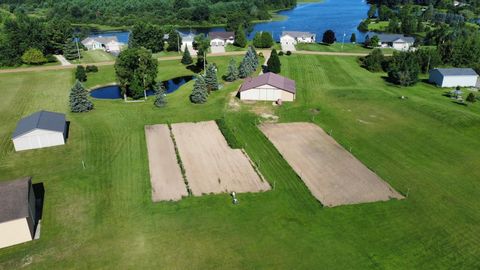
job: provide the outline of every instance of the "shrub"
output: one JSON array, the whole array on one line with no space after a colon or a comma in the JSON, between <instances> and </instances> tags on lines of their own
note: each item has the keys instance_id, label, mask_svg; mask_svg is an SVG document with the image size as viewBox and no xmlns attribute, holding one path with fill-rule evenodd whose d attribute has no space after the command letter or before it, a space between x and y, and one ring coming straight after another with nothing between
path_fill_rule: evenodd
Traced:
<instances>
[{"instance_id":1,"label":"shrub","mask_svg":"<svg viewBox=\"0 0 480 270\"><path fill-rule=\"evenodd\" d=\"M94 65L87 65L86 67L86 71L87 73L92 72L98 72L98 67Z\"/></svg>"},{"instance_id":2,"label":"shrub","mask_svg":"<svg viewBox=\"0 0 480 270\"><path fill-rule=\"evenodd\" d=\"M332 44L336 42L336 39L334 31L330 30L326 30L323 35L322 42L326 44Z\"/></svg>"},{"instance_id":3,"label":"shrub","mask_svg":"<svg viewBox=\"0 0 480 270\"><path fill-rule=\"evenodd\" d=\"M378 72L382 71L382 64L384 60L384 56L381 50L379 49L374 49L371 53L364 58L363 59L362 63L364 67L368 70L372 72Z\"/></svg>"},{"instance_id":4,"label":"shrub","mask_svg":"<svg viewBox=\"0 0 480 270\"><path fill-rule=\"evenodd\" d=\"M279 51L281 52L278 52L278 56L283 56L284 55L283 51Z\"/></svg>"},{"instance_id":5,"label":"shrub","mask_svg":"<svg viewBox=\"0 0 480 270\"><path fill-rule=\"evenodd\" d=\"M25 51L21 58L24 63L26 64L30 64L35 65L43 64L48 61L47 60L43 54L39 49L33 48L29 48L29 49Z\"/></svg>"},{"instance_id":6,"label":"shrub","mask_svg":"<svg viewBox=\"0 0 480 270\"><path fill-rule=\"evenodd\" d=\"M84 67L80 65L76 67L75 77L76 79L81 82L85 82L87 79L87 75Z\"/></svg>"},{"instance_id":7,"label":"shrub","mask_svg":"<svg viewBox=\"0 0 480 270\"><path fill-rule=\"evenodd\" d=\"M471 102L472 103L476 102L476 97L474 93L469 93L466 99L467 102Z\"/></svg>"},{"instance_id":8,"label":"shrub","mask_svg":"<svg viewBox=\"0 0 480 270\"><path fill-rule=\"evenodd\" d=\"M289 56L293 53L291 51L287 51L286 54L288 56Z\"/></svg>"}]
</instances>

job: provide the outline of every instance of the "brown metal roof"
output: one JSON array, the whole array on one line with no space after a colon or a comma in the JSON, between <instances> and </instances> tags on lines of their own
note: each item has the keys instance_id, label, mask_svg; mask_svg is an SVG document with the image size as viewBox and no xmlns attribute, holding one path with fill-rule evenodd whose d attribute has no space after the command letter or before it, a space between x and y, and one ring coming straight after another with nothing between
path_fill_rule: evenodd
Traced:
<instances>
[{"instance_id":1,"label":"brown metal roof","mask_svg":"<svg viewBox=\"0 0 480 270\"><path fill-rule=\"evenodd\" d=\"M29 196L31 181L31 177L26 178L8 181L0 181L0 223L22 218L29 216Z\"/></svg>"},{"instance_id":2,"label":"brown metal roof","mask_svg":"<svg viewBox=\"0 0 480 270\"><path fill-rule=\"evenodd\" d=\"M296 90L295 81L279 75L271 72L268 72L254 78L246 78L239 91L241 92L264 85L269 85L288 92L295 94Z\"/></svg>"},{"instance_id":3,"label":"brown metal roof","mask_svg":"<svg viewBox=\"0 0 480 270\"><path fill-rule=\"evenodd\" d=\"M209 32L208 36L209 36L210 39L214 39L216 38L228 40L226 39L234 39L235 33L233 32Z\"/></svg>"}]
</instances>

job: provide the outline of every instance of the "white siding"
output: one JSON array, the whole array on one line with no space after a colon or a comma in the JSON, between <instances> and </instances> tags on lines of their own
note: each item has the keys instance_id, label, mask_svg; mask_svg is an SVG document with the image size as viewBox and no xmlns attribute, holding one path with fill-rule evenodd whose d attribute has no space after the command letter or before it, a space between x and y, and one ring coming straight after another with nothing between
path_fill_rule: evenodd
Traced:
<instances>
[{"instance_id":1,"label":"white siding","mask_svg":"<svg viewBox=\"0 0 480 270\"><path fill-rule=\"evenodd\" d=\"M454 87L458 86L463 87L475 87L477 83L478 77L478 76L471 75L459 76L443 76L440 72L436 70L432 70L430 73L429 80L430 82L434 83L438 86L443 87Z\"/></svg>"},{"instance_id":2,"label":"white siding","mask_svg":"<svg viewBox=\"0 0 480 270\"><path fill-rule=\"evenodd\" d=\"M225 41L223 39L215 38L217 39L212 39L210 43L212 47L213 46L223 46L225 45Z\"/></svg>"},{"instance_id":3,"label":"white siding","mask_svg":"<svg viewBox=\"0 0 480 270\"><path fill-rule=\"evenodd\" d=\"M292 37L288 35L285 35L280 38L280 42L283 44L297 44L297 41Z\"/></svg>"},{"instance_id":4,"label":"white siding","mask_svg":"<svg viewBox=\"0 0 480 270\"><path fill-rule=\"evenodd\" d=\"M240 92L240 100L248 100L271 101L276 101L280 99L284 101L293 101L294 95L286 91L273 87L269 85L263 85L252 89Z\"/></svg>"},{"instance_id":5,"label":"white siding","mask_svg":"<svg viewBox=\"0 0 480 270\"><path fill-rule=\"evenodd\" d=\"M16 151L20 151L54 146L61 145L65 144L64 134L60 132L47 131L45 130L37 129L28 133L13 139L13 143Z\"/></svg>"},{"instance_id":6,"label":"white siding","mask_svg":"<svg viewBox=\"0 0 480 270\"><path fill-rule=\"evenodd\" d=\"M476 86L476 81L477 83L478 76L444 76L443 79L441 86L444 87L454 87L458 86L463 87L472 87Z\"/></svg>"},{"instance_id":7,"label":"white siding","mask_svg":"<svg viewBox=\"0 0 480 270\"><path fill-rule=\"evenodd\" d=\"M33 234L30 230L30 228L26 218L19 219L8 221L0 224L0 248L2 248L18 244L32 240L32 236Z\"/></svg>"}]
</instances>

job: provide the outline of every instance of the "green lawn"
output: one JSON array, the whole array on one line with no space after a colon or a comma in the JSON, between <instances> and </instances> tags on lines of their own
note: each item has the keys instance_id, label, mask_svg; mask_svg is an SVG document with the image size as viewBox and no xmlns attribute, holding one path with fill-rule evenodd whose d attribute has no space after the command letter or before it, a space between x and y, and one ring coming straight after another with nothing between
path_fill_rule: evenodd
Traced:
<instances>
[{"instance_id":1,"label":"green lawn","mask_svg":"<svg viewBox=\"0 0 480 270\"><path fill-rule=\"evenodd\" d=\"M479 269L480 213L480 172L477 168L480 161L480 103L465 107L454 104L442 95L443 90L421 83L409 89L386 85L380 74L370 73L358 67L355 57L293 55L281 58L283 74L297 80L297 101L275 109L282 121L313 121L333 134L336 139L401 193L410 195L405 200L326 208L322 208L295 173L255 125L257 118L247 109L268 103L244 105L239 112L226 111L228 95L238 87L239 82L227 85L224 89L211 95L206 105L193 105L188 100L192 81L168 97L168 106L162 109L153 108L151 99L144 103L127 104L120 101L95 100L95 110L85 114L66 114L71 123L70 137L66 146L15 153L9 138L19 117L40 109L67 112L68 91L73 81L73 71L69 70L0 75L0 108L4 121L0 122L0 180L30 175L45 185L46 199L40 240L0 250L0 268L59 269L71 268L160 269ZM176 203L151 203L149 174L143 126L147 124L217 119L223 116L262 173L276 189L264 193L239 195L240 204L233 207L229 194L186 198ZM160 62L159 80L192 73L176 61ZM88 87L114 81L113 68L102 66L97 74L89 74ZM229 58L209 57L209 61L217 63L221 74L225 71ZM399 100L400 95L408 96L408 100Z\"/></svg>"},{"instance_id":2,"label":"green lawn","mask_svg":"<svg viewBox=\"0 0 480 270\"><path fill-rule=\"evenodd\" d=\"M389 24L389 22L387 21L377 21L373 20L369 23L368 28L369 31L374 31L385 32Z\"/></svg>"},{"instance_id":3,"label":"green lawn","mask_svg":"<svg viewBox=\"0 0 480 270\"><path fill-rule=\"evenodd\" d=\"M87 51L81 51L82 59L81 57L80 63L96 63L101 62L114 61L115 57L109 53L106 52L102 50L91 50ZM77 64L79 60L73 60L75 61L70 61L73 63Z\"/></svg>"},{"instance_id":4,"label":"green lawn","mask_svg":"<svg viewBox=\"0 0 480 270\"><path fill-rule=\"evenodd\" d=\"M342 47L342 43L336 43L329 45L322 44L318 43L302 43L295 45L297 50L313 51L330 52L336 52L359 53L370 53L373 49L366 48L361 44L344 43ZM392 53L393 49L385 48L381 50L385 53Z\"/></svg>"}]
</instances>

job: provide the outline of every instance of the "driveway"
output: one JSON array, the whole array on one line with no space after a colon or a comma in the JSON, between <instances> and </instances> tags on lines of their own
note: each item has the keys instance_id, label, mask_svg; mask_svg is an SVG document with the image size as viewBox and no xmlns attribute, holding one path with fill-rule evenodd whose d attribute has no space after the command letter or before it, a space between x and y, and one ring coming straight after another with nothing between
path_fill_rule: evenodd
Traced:
<instances>
[{"instance_id":1,"label":"driveway","mask_svg":"<svg viewBox=\"0 0 480 270\"><path fill-rule=\"evenodd\" d=\"M296 49L294 45L294 44L281 43L282 50L283 52L292 51L290 52L296 51Z\"/></svg>"},{"instance_id":2,"label":"driveway","mask_svg":"<svg viewBox=\"0 0 480 270\"><path fill-rule=\"evenodd\" d=\"M211 46L211 53L214 54L225 53L225 47L223 46Z\"/></svg>"},{"instance_id":3,"label":"driveway","mask_svg":"<svg viewBox=\"0 0 480 270\"><path fill-rule=\"evenodd\" d=\"M62 66L67 66L72 65L68 60L67 61L63 55L54 55L59 62L60 62Z\"/></svg>"}]
</instances>

